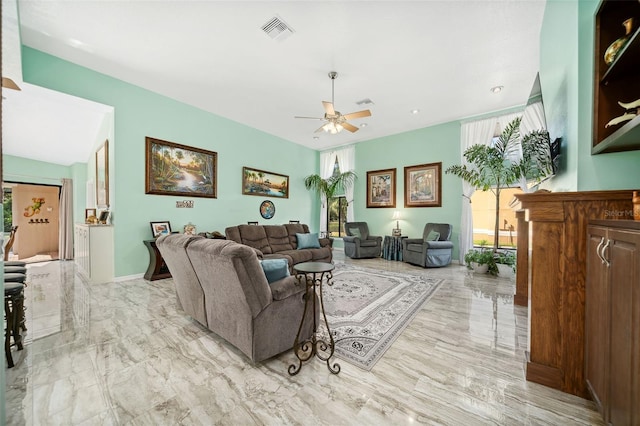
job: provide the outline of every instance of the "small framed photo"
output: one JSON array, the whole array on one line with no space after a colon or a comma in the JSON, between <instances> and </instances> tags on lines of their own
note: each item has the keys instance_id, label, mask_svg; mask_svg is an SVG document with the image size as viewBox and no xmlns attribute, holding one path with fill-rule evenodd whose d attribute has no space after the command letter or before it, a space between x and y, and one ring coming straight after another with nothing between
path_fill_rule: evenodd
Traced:
<instances>
[{"instance_id":1,"label":"small framed photo","mask_svg":"<svg viewBox=\"0 0 640 426\"><path fill-rule=\"evenodd\" d=\"M164 221L160 222L150 222L153 238L157 238L162 235L170 234L172 232L171 229L170 222L168 221Z\"/></svg>"},{"instance_id":2,"label":"small framed photo","mask_svg":"<svg viewBox=\"0 0 640 426\"><path fill-rule=\"evenodd\" d=\"M390 169L371 171L367 171L367 208L395 208L396 204L396 169Z\"/></svg>"},{"instance_id":3,"label":"small framed photo","mask_svg":"<svg viewBox=\"0 0 640 426\"><path fill-rule=\"evenodd\" d=\"M85 221L89 221L87 220L91 217L95 217L97 216L97 212L96 208L89 208L85 209Z\"/></svg>"},{"instance_id":4,"label":"small framed photo","mask_svg":"<svg viewBox=\"0 0 640 426\"><path fill-rule=\"evenodd\" d=\"M404 203L405 207L441 207L442 202L441 198L442 182L442 162L404 167L404 186L405 190L404 199Z\"/></svg>"},{"instance_id":5,"label":"small framed photo","mask_svg":"<svg viewBox=\"0 0 640 426\"><path fill-rule=\"evenodd\" d=\"M100 224L107 224L110 215L110 211L108 210L103 210L100 214L99 218L98 220Z\"/></svg>"}]
</instances>

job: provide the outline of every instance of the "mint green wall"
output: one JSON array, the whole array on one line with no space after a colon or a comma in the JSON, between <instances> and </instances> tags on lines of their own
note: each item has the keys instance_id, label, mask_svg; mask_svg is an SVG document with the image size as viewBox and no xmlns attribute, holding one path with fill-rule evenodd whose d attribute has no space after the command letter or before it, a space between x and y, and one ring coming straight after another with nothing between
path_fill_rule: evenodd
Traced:
<instances>
[{"instance_id":1,"label":"mint green wall","mask_svg":"<svg viewBox=\"0 0 640 426\"><path fill-rule=\"evenodd\" d=\"M578 136L577 123L578 115L577 111L578 105L577 81L578 75L578 55L576 47L578 42L577 20L577 4L572 1L551 1L547 2L541 31L540 54L540 81L548 129L552 140L558 137L562 137L561 148L561 172L542 186L557 191L577 191L578 165Z\"/></svg>"},{"instance_id":2,"label":"mint green wall","mask_svg":"<svg viewBox=\"0 0 640 426\"><path fill-rule=\"evenodd\" d=\"M594 17L599 0L548 0L546 6L541 33L540 54L540 78L548 126L552 137L562 137L562 169L560 174L546 183L545 187L554 191L629 189L640 187L640 151L591 155L592 136Z\"/></svg>"},{"instance_id":3,"label":"mint green wall","mask_svg":"<svg viewBox=\"0 0 640 426\"><path fill-rule=\"evenodd\" d=\"M461 218L461 205L462 183L460 179L451 175L445 174L445 170L451 165L460 163L460 122L456 121L372 140L357 144L355 148L356 156L356 171L358 178L354 187L354 211L356 221L367 221L371 232L376 235L390 235L392 230L396 225L392 217L394 210L399 210L401 215L400 227L404 236L421 237L426 222L436 222L449 223L453 225L454 258L458 258L459 235ZM404 167L435 162L442 162L442 207L404 208ZM366 208L366 173L369 171L396 168L396 208Z\"/></svg>"},{"instance_id":4,"label":"mint green wall","mask_svg":"<svg viewBox=\"0 0 640 426\"><path fill-rule=\"evenodd\" d=\"M115 197L112 216L115 227L115 276L127 276L144 272L148 264L148 255L142 241L151 237L149 221L170 220L173 230L180 230L190 221L201 231L223 230L227 226L257 220L261 223L287 223L291 218L310 224L312 230L318 231L318 214L311 214L317 207L316 199L304 188L303 177L318 170L317 152L312 150L165 97L30 48L22 46L23 78L27 82L115 107L115 135L109 145L115 152L110 169ZM193 209L176 209L176 202L189 197L144 195L145 141L146 136L218 152L218 199L190 198L196 205ZM248 166L290 176L290 199L272 199L276 207L275 217L267 222L259 216L259 205L266 198L241 195L242 166Z\"/></svg>"}]
</instances>

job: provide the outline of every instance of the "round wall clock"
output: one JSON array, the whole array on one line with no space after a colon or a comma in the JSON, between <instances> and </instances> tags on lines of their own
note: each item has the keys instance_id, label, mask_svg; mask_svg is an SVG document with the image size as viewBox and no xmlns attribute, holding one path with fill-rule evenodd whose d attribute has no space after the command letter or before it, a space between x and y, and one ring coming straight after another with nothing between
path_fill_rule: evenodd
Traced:
<instances>
[{"instance_id":1,"label":"round wall clock","mask_svg":"<svg viewBox=\"0 0 640 426\"><path fill-rule=\"evenodd\" d=\"M275 214L275 206L273 202L268 200L266 200L261 203L260 208L260 213L263 219L272 219Z\"/></svg>"}]
</instances>

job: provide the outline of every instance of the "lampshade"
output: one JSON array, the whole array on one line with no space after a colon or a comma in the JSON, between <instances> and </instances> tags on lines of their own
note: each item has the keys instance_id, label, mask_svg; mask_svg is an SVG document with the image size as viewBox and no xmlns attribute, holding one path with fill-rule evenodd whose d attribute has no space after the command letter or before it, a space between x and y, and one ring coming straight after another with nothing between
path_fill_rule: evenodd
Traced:
<instances>
[{"instance_id":1,"label":"lampshade","mask_svg":"<svg viewBox=\"0 0 640 426\"><path fill-rule=\"evenodd\" d=\"M400 213L397 209L396 211L394 211L392 218L393 220L397 220L400 219Z\"/></svg>"}]
</instances>

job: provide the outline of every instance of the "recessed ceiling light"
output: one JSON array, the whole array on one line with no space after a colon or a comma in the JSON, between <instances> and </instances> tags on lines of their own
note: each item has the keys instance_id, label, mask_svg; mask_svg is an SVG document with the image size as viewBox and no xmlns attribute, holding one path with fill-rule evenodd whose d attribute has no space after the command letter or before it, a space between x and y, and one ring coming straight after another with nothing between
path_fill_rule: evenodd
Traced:
<instances>
[{"instance_id":1,"label":"recessed ceiling light","mask_svg":"<svg viewBox=\"0 0 640 426\"><path fill-rule=\"evenodd\" d=\"M415 109L411 110L411 113L414 114L414 115L419 113L421 111L418 109Z\"/></svg>"},{"instance_id":2,"label":"recessed ceiling light","mask_svg":"<svg viewBox=\"0 0 640 426\"><path fill-rule=\"evenodd\" d=\"M315 140L318 140L319 138L319 136L313 136L314 141Z\"/></svg>"},{"instance_id":3,"label":"recessed ceiling light","mask_svg":"<svg viewBox=\"0 0 640 426\"><path fill-rule=\"evenodd\" d=\"M493 93L499 93L503 90L504 86L495 86L490 89L490 91Z\"/></svg>"},{"instance_id":4,"label":"recessed ceiling light","mask_svg":"<svg viewBox=\"0 0 640 426\"><path fill-rule=\"evenodd\" d=\"M366 127L369 125L366 123L361 123L360 126L362 128Z\"/></svg>"}]
</instances>

